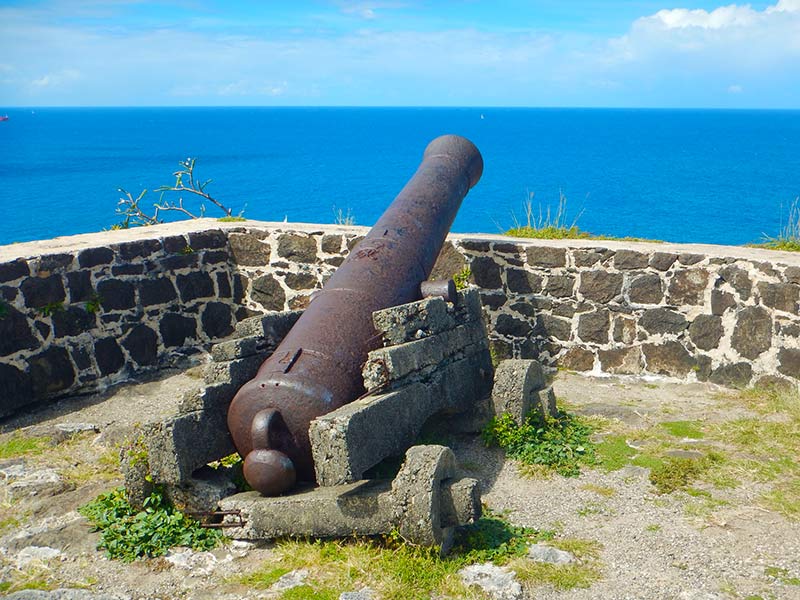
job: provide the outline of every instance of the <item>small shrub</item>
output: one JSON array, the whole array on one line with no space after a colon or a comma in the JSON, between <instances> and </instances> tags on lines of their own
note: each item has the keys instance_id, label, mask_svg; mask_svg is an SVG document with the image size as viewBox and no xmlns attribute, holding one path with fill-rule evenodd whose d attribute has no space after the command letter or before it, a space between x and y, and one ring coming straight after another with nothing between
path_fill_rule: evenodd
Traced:
<instances>
[{"instance_id":1,"label":"small shrub","mask_svg":"<svg viewBox=\"0 0 800 600\"><path fill-rule=\"evenodd\" d=\"M591 427L574 415L564 412L557 417L542 418L537 412L529 415L521 426L517 424L509 413L493 418L482 434L486 444L499 446L505 450L508 456L530 465L543 465L564 476L577 476L580 472L580 465L594 464L595 458L594 445L590 442Z\"/></svg>"},{"instance_id":2,"label":"small shrub","mask_svg":"<svg viewBox=\"0 0 800 600\"><path fill-rule=\"evenodd\" d=\"M467 289L471 275L471 271L469 267L465 267L460 271L453 275L453 280L455 284L456 290L461 291Z\"/></svg>"},{"instance_id":3,"label":"small shrub","mask_svg":"<svg viewBox=\"0 0 800 600\"><path fill-rule=\"evenodd\" d=\"M95 292L91 296L89 300L85 304L85 309L88 313L92 314L96 314L100 311L103 300L101 296Z\"/></svg>"},{"instance_id":4,"label":"small shrub","mask_svg":"<svg viewBox=\"0 0 800 600\"><path fill-rule=\"evenodd\" d=\"M118 559L127 562L146 557L155 557L163 555L172 547L183 546L198 550L207 550L217 546L223 535L217 530L202 528L198 522L188 517L169 504L160 488L156 488L144 502L143 510L138 511L129 503L124 488L118 488L100 496L80 508L79 512L89 520L97 531L101 531L101 540L97 548L105 550L109 558Z\"/></svg>"},{"instance_id":5,"label":"small shrub","mask_svg":"<svg viewBox=\"0 0 800 600\"><path fill-rule=\"evenodd\" d=\"M53 302L44 305L35 310L40 315L45 317L49 317L56 313L64 310L63 302Z\"/></svg>"}]
</instances>

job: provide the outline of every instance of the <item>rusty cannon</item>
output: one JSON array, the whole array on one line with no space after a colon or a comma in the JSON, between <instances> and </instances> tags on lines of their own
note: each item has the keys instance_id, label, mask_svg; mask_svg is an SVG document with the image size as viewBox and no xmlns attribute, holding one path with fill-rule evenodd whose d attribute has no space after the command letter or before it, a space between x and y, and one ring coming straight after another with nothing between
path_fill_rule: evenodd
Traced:
<instances>
[{"instance_id":1,"label":"rusty cannon","mask_svg":"<svg viewBox=\"0 0 800 600\"><path fill-rule=\"evenodd\" d=\"M369 352L382 345L372 321L372 312L421 299L420 286L429 276L463 198L481 177L484 162L477 148L465 138L449 135L437 138L429 144L417 171L362 241L352 251L320 291L275 351L262 365L253 379L240 388L232 401L227 416L228 425L237 450L244 459L244 475L249 484L265 496L278 495L292 488L296 481L314 481L315 475L308 429L311 421L359 397L364 391L361 370Z\"/></svg>"}]
</instances>

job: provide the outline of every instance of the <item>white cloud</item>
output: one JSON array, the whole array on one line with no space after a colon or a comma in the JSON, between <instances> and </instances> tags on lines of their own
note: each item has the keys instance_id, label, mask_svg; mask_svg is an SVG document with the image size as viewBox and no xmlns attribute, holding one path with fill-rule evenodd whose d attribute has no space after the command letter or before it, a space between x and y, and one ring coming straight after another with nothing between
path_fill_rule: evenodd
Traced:
<instances>
[{"instance_id":1,"label":"white cloud","mask_svg":"<svg viewBox=\"0 0 800 600\"><path fill-rule=\"evenodd\" d=\"M50 88L63 86L81 79L82 75L77 69L66 68L55 72L48 73L31 81L30 84L33 88Z\"/></svg>"},{"instance_id":2,"label":"white cloud","mask_svg":"<svg viewBox=\"0 0 800 600\"><path fill-rule=\"evenodd\" d=\"M743 88L742 86L737 84L732 84L734 85L730 85L727 89L728 93L733 94L739 94L743 92Z\"/></svg>"}]
</instances>

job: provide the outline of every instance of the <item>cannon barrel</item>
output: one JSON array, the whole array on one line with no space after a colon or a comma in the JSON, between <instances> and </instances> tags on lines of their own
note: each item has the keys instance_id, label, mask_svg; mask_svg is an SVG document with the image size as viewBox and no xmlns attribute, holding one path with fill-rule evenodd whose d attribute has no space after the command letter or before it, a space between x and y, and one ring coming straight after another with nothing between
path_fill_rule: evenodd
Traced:
<instances>
[{"instance_id":1,"label":"cannon barrel","mask_svg":"<svg viewBox=\"0 0 800 600\"><path fill-rule=\"evenodd\" d=\"M418 170L363 240L354 248L317 295L275 351L262 365L254 378L237 391L228 411L228 425L238 452L244 457L244 475L249 484L264 495L277 495L291 488L296 480L314 481L314 469L308 431L310 421L355 399L364 392L361 370L368 353L382 344L371 319L374 311L418 300L421 283L428 278L463 198L481 177L484 162L477 148L465 138L448 134L433 140L426 149Z\"/></svg>"}]
</instances>

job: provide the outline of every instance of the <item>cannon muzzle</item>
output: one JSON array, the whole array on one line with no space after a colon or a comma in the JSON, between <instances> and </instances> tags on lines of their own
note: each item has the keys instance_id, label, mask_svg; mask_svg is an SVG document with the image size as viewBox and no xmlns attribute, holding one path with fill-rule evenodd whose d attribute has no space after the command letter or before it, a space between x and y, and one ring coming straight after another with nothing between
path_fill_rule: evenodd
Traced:
<instances>
[{"instance_id":1,"label":"cannon muzzle","mask_svg":"<svg viewBox=\"0 0 800 600\"><path fill-rule=\"evenodd\" d=\"M465 138L448 134L433 140L426 149L418 170L363 240L356 246L314 299L276 350L261 366L256 376L239 390L229 408L228 423L236 448L245 459L244 474L251 486L265 495L277 495L291 488L296 481L314 481L314 471L308 431L310 421L355 399L364 392L361 370L369 352L382 345L371 320L374 311L420 299L420 286L429 276L463 198L481 177L484 162L477 148Z\"/></svg>"}]
</instances>

